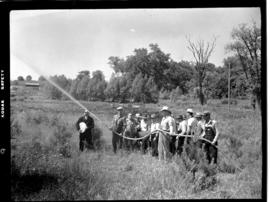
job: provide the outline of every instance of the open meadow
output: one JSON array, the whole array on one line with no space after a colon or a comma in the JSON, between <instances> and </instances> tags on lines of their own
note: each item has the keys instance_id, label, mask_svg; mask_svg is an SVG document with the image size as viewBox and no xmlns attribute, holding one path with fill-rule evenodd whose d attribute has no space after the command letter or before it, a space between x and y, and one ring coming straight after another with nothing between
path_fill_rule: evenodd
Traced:
<instances>
[{"instance_id":1,"label":"open meadow","mask_svg":"<svg viewBox=\"0 0 270 202\"><path fill-rule=\"evenodd\" d=\"M97 102L81 102L91 112L98 116L103 122L96 121L96 132L99 137L95 142L97 149L83 152L79 152L79 138L75 126L76 121L82 114L83 110L71 101L47 100L40 94L11 97L11 173L11 190L13 200L91 200L152 199L189 199L261 198L262 184L262 127L260 113L252 110L247 100L238 100L237 105L232 105L229 112L226 104L222 104L220 100L210 100L202 109L197 100L184 98L172 103L167 100L162 100L157 104L146 104L142 106L145 111L153 112L159 110L165 104L171 108L174 114L184 113L189 106L196 111L208 110L212 112L212 117L218 121L218 126L220 131L218 165L216 166L200 164L194 178L191 172L192 163L186 159L174 156L169 162L159 161L148 152L144 155L139 152L128 153L121 149L116 155L112 153L111 142L111 133L103 124L110 125L117 103Z\"/></svg>"}]
</instances>

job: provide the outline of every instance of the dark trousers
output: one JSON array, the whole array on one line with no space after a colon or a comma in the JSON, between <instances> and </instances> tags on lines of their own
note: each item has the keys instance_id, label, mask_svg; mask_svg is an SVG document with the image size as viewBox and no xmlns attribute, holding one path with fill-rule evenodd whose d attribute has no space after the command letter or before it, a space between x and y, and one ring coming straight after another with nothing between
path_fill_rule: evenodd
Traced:
<instances>
[{"instance_id":1,"label":"dark trousers","mask_svg":"<svg viewBox=\"0 0 270 202\"><path fill-rule=\"evenodd\" d=\"M150 140L149 136L147 137L143 139L142 140L141 151L144 155L145 154L147 149L149 146Z\"/></svg>"},{"instance_id":2,"label":"dark trousers","mask_svg":"<svg viewBox=\"0 0 270 202\"><path fill-rule=\"evenodd\" d=\"M211 144L207 142L205 142L204 150L206 153L206 157L209 164L213 161L213 163L217 164L215 163L217 163L218 149L214 146ZM216 147L218 145L217 142L215 143Z\"/></svg>"},{"instance_id":3,"label":"dark trousers","mask_svg":"<svg viewBox=\"0 0 270 202\"><path fill-rule=\"evenodd\" d=\"M117 145L119 149L122 148L123 142L123 137L122 137L117 134L113 132L112 133L112 140L113 150L115 154L117 150Z\"/></svg>"},{"instance_id":4,"label":"dark trousers","mask_svg":"<svg viewBox=\"0 0 270 202\"><path fill-rule=\"evenodd\" d=\"M172 136L170 139L170 152L174 155L176 151L176 136Z\"/></svg>"},{"instance_id":5,"label":"dark trousers","mask_svg":"<svg viewBox=\"0 0 270 202\"><path fill-rule=\"evenodd\" d=\"M90 129L86 130L84 133L80 133L79 136L79 147L80 151L83 151L85 147L85 146L90 149L91 148L93 147L92 134Z\"/></svg>"},{"instance_id":6,"label":"dark trousers","mask_svg":"<svg viewBox=\"0 0 270 202\"><path fill-rule=\"evenodd\" d=\"M180 155L182 154L183 150L184 143L185 141L185 137L181 136L178 138L177 147L177 154Z\"/></svg>"},{"instance_id":7,"label":"dark trousers","mask_svg":"<svg viewBox=\"0 0 270 202\"><path fill-rule=\"evenodd\" d=\"M152 156L158 156L158 135L157 137L154 133L151 137L151 144L152 152Z\"/></svg>"}]
</instances>

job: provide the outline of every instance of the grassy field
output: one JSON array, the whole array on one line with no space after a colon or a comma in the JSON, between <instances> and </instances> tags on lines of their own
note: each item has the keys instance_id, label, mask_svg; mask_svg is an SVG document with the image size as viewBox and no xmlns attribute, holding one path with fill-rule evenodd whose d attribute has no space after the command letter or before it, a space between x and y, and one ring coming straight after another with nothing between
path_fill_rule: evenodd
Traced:
<instances>
[{"instance_id":1,"label":"grassy field","mask_svg":"<svg viewBox=\"0 0 270 202\"><path fill-rule=\"evenodd\" d=\"M90 111L98 116L103 122L95 120L98 128L102 131L101 138L97 143L100 147L95 151L87 151L80 153L78 149L78 133L75 129L75 123L82 113L81 109L70 101L63 101L47 100L40 94L34 94L27 96L22 94L16 97L11 98L11 137L12 195L12 200L99 200L112 199L116 200L127 199L194 199L217 198L221 199L228 198L261 198L262 182L262 154L261 139L262 135L261 116L250 108L248 101L238 99L238 104L232 106L229 113L226 105L222 104L220 100L210 100L203 109L196 100L188 99L182 99L173 104L163 100L156 104L147 104L143 106L146 111L157 111L165 104L169 106L175 114L184 113L186 108L191 107L196 111L208 110L212 112L212 117L218 121L218 126L221 133L219 141L220 150L217 166L208 166L201 162L194 178L190 168L195 164L186 158L173 157L169 162L161 161L151 156L149 152L144 155L139 152L128 153L121 150L115 156L111 148L111 132L104 126L104 122L109 125L116 108L111 103L99 102L82 102Z\"/></svg>"}]
</instances>

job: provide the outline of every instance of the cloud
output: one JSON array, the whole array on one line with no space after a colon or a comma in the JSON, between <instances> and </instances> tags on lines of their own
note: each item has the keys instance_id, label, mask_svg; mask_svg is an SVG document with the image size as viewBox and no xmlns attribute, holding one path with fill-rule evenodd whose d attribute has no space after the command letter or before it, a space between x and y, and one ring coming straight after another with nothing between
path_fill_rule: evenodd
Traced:
<instances>
[{"instance_id":1,"label":"cloud","mask_svg":"<svg viewBox=\"0 0 270 202\"><path fill-rule=\"evenodd\" d=\"M136 32L136 30L132 28L131 27L130 32Z\"/></svg>"}]
</instances>

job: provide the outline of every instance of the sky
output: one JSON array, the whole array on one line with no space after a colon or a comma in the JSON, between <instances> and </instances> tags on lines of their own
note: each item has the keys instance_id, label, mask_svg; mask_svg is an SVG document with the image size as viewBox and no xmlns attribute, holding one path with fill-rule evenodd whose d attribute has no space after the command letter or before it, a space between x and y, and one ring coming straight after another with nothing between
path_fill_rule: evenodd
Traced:
<instances>
[{"instance_id":1,"label":"sky","mask_svg":"<svg viewBox=\"0 0 270 202\"><path fill-rule=\"evenodd\" d=\"M157 43L163 52L170 54L172 59L177 62L183 60L194 61L192 54L187 48L188 44L186 37L189 36L193 42L201 39L207 41L212 41L214 36L217 37L216 46L209 60L217 66L223 66L223 59L227 57L230 53L226 53L225 46L232 41L231 36L232 29L242 23L250 23L254 20L259 26L261 22L260 8L193 8L189 9L100 9L78 10L35 10L11 11L10 16L10 49L11 53L10 60L11 64L10 68L11 80L15 79L19 76L24 76L31 75L35 81L42 74L46 76L57 75L63 74L69 78L75 78L80 70L88 70L92 72L96 70L102 70L107 81L114 70L108 65L108 58L111 56L117 56L123 58L134 53L134 49L141 48L147 48L149 51L149 44L153 43Z\"/></svg>"}]
</instances>

